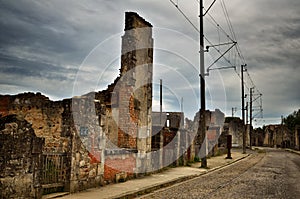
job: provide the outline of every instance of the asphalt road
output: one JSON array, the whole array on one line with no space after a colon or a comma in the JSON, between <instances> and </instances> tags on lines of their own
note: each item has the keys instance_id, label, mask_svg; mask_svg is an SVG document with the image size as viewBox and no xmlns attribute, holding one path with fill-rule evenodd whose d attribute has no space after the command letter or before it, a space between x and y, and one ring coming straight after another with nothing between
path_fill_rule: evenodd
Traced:
<instances>
[{"instance_id":1,"label":"asphalt road","mask_svg":"<svg viewBox=\"0 0 300 199\"><path fill-rule=\"evenodd\" d=\"M300 155L295 154L278 149L266 149L266 153L262 153L254 154L248 158L235 164L214 172L209 173L200 177L178 184L172 186L141 197L146 199L151 198L163 199L178 198L240 198L287 198L300 199Z\"/></svg>"}]
</instances>

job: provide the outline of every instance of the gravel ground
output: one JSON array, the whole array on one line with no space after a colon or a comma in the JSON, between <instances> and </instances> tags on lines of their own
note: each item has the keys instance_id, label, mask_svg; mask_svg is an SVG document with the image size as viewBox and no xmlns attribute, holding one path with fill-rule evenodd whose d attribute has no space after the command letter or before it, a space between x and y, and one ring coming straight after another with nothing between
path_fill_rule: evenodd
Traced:
<instances>
[{"instance_id":1,"label":"gravel ground","mask_svg":"<svg viewBox=\"0 0 300 199\"><path fill-rule=\"evenodd\" d=\"M246 159L217 171L209 173L200 177L174 185L168 188L162 189L150 194L140 197L144 199L160 199L183 198L232 198L300 198L300 156L278 149L268 149L266 153L256 153Z\"/></svg>"}]
</instances>

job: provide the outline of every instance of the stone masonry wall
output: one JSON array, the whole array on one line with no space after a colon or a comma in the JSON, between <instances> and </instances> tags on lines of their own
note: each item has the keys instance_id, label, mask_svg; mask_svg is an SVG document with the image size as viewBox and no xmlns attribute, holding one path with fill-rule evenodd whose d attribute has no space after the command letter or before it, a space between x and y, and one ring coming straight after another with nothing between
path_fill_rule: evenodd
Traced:
<instances>
[{"instance_id":1,"label":"stone masonry wall","mask_svg":"<svg viewBox=\"0 0 300 199\"><path fill-rule=\"evenodd\" d=\"M125 33L122 39L122 50L120 74L110 86L105 90L94 93L93 92L76 99L72 98L74 125L72 143L72 155L71 188L73 191L87 188L92 185L93 186L102 184L104 179L108 182L114 182L118 173L125 172L127 176L131 175L141 167L150 165L142 160L136 161L137 157L136 154L140 150L145 152L151 148L151 136L138 140L139 128L144 130L143 135L151 131L152 124L149 115L151 116L152 94L152 84L148 84L152 81L152 38L151 25L135 13L129 12L125 14ZM147 32L141 32L136 29L141 27L145 27ZM147 64L143 69L137 70L138 65L142 65ZM129 150L129 153L123 153L123 149ZM146 83L141 82L142 79L147 79ZM140 98L139 95L147 97Z\"/></svg>"},{"instance_id":2,"label":"stone masonry wall","mask_svg":"<svg viewBox=\"0 0 300 199\"><path fill-rule=\"evenodd\" d=\"M70 192L74 192L84 190L88 188L95 187L103 184L104 162L105 137L104 134L103 129L101 126L101 118L103 118L106 110L102 110L102 106L95 102L95 96L94 92L89 94L81 97L77 97L72 99L72 116L74 120L74 125L72 129L71 171L70 182Z\"/></svg>"},{"instance_id":3,"label":"stone masonry wall","mask_svg":"<svg viewBox=\"0 0 300 199\"><path fill-rule=\"evenodd\" d=\"M119 102L120 104L119 124L123 131L119 131L119 136L126 142L119 141L119 146L127 148L137 148L140 152L145 153L151 151L151 142L152 120L151 116L152 106L152 87L153 65L153 49L152 26L149 22L146 21L134 12L125 12L125 33L122 39L121 72L121 77ZM128 145L126 138L127 138L129 142L134 145ZM136 143L132 142L132 137L134 137ZM124 130L128 132L123 132Z\"/></svg>"},{"instance_id":4,"label":"stone masonry wall","mask_svg":"<svg viewBox=\"0 0 300 199\"><path fill-rule=\"evenodd\" d=\"M45 145L43 151L46 152L68 152L70 149L70 141L69 137L62 136L62 124L63 126L62 114L64 109L61 101L55 103L39 93L36 94L32 93L24 93L19 95L11 96L0 96L0 114L3 116L14 114L17 114L21 116L30 123L31 123L36 135L39 137L45 138Z\"/></svg>"},{"instance_id":5,"label":"stone masonry wall","mask_svg":"<svg viewBox=\"0 0 300 199\"><path fill-rule=\"evenodd\" d=\"M11 115L0 118L0 194L0 198L40 198L42 193L41 184L41 153L44 142L44 139L36 137L30 123L29 124L22 116Z\"/></svg>"},{"instance_id":6,"label":"stone masonry wall","mask_svg":"<svg viewBox=\"0 0 300 199\"><path fill-rule=\"evenodd\" d=\"M67 176L66 191L74 192L103 184L105 171L109 172L111 181L115 173L121 172L123 168L118 169L118 165L123 163L130 162L126 168L129 175L143 167L142 171L146 171L146 168L151 165L150 160L146 153L151 151L151 139L152 123L151 119L152 101L152 74L153 52L152 25L135 13L127 12L125 18L125 34L122 38L122 51L120 75L106 90L98 92L92 92L82 96L55 102L39 93L25 93L13 96L5 95L0 95L0 112L1 116L16 114L20 115L31 124L36 136L44 139L45 143L39 152L48 153L62 153L67 154L67 158L69 168ZM123 158L118 155L111 155L105 159L105 150L119 150L123 148L134 150L129 157ZM111 173L109 169L105 170L105 160L117 165ZM142 27L144 30L137 30Z\"/></svg>"}]
</instances>

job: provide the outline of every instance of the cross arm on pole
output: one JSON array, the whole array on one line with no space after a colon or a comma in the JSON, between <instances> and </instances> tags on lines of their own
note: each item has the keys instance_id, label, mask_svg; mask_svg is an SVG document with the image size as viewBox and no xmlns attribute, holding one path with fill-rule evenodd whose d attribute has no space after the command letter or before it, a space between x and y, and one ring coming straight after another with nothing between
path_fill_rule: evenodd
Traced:
<instances>
[{"instance_id":1,"label":"cross arm on pole","mask_svg":"<svg viewBox=\"0 0 300 199\"><path fill-rule=\"evenodd\" d=\"M203 15L204 16L207 14L212 7L216 1L217 0L214 0L211 5L210 5L206 11Z\"/></svg>"}]
</instances>

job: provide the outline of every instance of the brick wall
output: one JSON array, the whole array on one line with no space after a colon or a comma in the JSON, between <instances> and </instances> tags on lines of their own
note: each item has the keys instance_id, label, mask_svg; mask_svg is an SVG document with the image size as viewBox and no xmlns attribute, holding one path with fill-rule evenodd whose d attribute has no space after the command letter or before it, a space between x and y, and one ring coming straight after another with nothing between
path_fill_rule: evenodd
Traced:
<instances>
[{"instance_id":1,"label":"brick wall","mask_svg":"<svg viewBox=\"0 0 300 199\"><path fill-rule=\"evenodd\" d=\"M133 174L134 174L136 167L136 157L134 153L130 153L126 154L119 153L120 154L107 154L105 159L104 174L104 179L108 182L106 183L115 182L116 180L116 174L118 174L122 172L125 172L127 176L127 178L130 178L134 176ZM119 152L114 151L113 153L117 153Z\"/></svg>"},{"instance_id":2,"label":"brick wall","mask_svg":"<svg viewBox=\"0 0 300 199\"><path fill-rule=\"evenodd\" d=\"M137 128L138 116L136 112L134 104L133 87L129 85L128 86L126 82L121 82L120 90L119 91L119 95L120 101L118 109L119 110L118 135L118 146L122 148L136 149L137 145L136 146Z\"/></svg>"}]
</instances>

